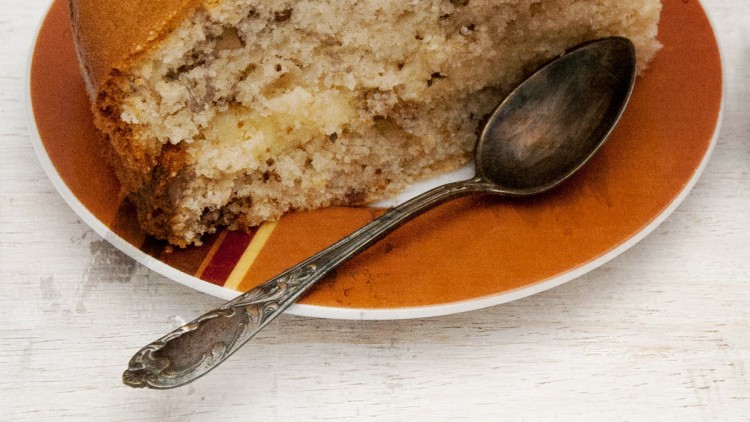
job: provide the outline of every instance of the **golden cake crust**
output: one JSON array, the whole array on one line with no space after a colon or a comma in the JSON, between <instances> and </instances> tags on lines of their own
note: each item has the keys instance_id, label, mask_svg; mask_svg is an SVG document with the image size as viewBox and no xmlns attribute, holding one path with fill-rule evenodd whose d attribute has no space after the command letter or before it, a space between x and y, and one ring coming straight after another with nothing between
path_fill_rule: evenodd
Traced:
<instances>
[{"instance_id":1,"label":"golden cake crust","mask_svg":"<svg viewBox=\"0 0 750 422\"><path fill-rule=\"evenodd\" d=\"M92 98L104 87L114 72L123 72L128 69L134 58L146 51L165 34L178 25L181 19L201 4L202 0L121 0L113 1L91 0L69 0L73 33L77 51L87 82L87 87Z\"/></svg>"},{"instance_id":2,"label":"golden cake crust","mask_svg":"<svg viewBox=\"0 0 750 422\"><path fill-rule=\"evenodd\" d=\"M90 0L69 0L69 7L76 50L88 93L91 98L95 124L102 131L102 152L117 174L123 191L136 206L142 225L151 233L164 233L160 237L168 237L166 230L170 225L168 219L171 212L170 190L179 179L184 161L184 149L175 147L171 148L145 149L132 139L135 134L116 117L120 114L120 102L123 97L117 78L128 71L142 54L146 53L155 46L188 15L203 4L213 3L213 0L134 0L111 1Z\"/></svg>"}]
</instances>

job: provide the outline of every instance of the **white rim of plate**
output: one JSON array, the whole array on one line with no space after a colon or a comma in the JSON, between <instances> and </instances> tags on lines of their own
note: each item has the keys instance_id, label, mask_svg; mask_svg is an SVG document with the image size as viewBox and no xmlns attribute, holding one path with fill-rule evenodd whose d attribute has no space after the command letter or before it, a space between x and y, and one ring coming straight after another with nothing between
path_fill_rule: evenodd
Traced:
<instances>
[{"instance_id":1,"label":"white rim of plate","mask_svg":"<svg viewBox=\"0 0 750 422\"><path fill-rule=\"evenodd\" d=\"M294 303L285 312L293 315L331 319L354 320L392 320L434 317L467 312L514 301L551 289L586 274L612 260L645 238L670 216L686 198L703 173L715 148L723 119L726 95L726 68L719 38L711 14L700 4L706 15L719 51L722 82L720 106L717 122L705 155L688 182L668 206L647 225L616 247L587 263L547 279L522 287L492 295L442 304L413 307L385 308L344 308ZM27 60L25 76L26 106L26 118L32 144L38 159L51 182L65 201L82 220L100 236L119 250L146 267L170 279L195 290L227 300L236 298L241 292L213 284L180 271L144 253L114 233L82 204L61 178L45 149L34 117L31 96L31 71L34 51L41 28L52 6L51 1L37 27ZM380 202L377 206L391 206L449 180L458 180L472 174L471 166L467 166L454 172L416 184L395 198Z\"/></svg>"}]
</instances>

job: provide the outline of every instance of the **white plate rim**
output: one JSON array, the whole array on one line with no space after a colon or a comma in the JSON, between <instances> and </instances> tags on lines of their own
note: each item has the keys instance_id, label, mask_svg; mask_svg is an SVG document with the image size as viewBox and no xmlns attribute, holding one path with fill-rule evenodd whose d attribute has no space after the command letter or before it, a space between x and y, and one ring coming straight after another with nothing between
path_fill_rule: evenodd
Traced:
<instances>
[{"instance_id":1,"label":"white plate rim","mask_svg":"<svg viewBox=\"0 0 750 422\"><path fill-rule=\"evenodd\" d=\"M715 127L706 152L692 176L672 202L647 225L613 249L590 261L568 271L529 285L492 295L441 304L412 307L384 308L354 308L332 307L295 303L285 312L294 315L319 318L349 320L391 320L425 318L449 315L481 309L514 301L554 288L594 270L609 262L645 238L669 217L683 202L702 175L715 149L723 121L726 93L726 69L724 56L713 19L707 9L699 2L702 9L706 15L718 48L721 68L722 88L719 110ZM51 1L38 25L32 41L24 75L26 120L33 148L44 171L63 199L80 218L101 237L131 258L150 269L189 288L227 300L233 299L241 293L235 290L216 285L180 271L141 251L114 233L81 203L59 175L44 146L35 120L31 95L31 73L34 51L41 28L52 6ZM419 184L394 200L381 203L390 205L406 197L412 196L447 179L457 179L471 170L464 168L451 174L442 176L439 180L433 179Z\"/></svg>"}]
</instances>

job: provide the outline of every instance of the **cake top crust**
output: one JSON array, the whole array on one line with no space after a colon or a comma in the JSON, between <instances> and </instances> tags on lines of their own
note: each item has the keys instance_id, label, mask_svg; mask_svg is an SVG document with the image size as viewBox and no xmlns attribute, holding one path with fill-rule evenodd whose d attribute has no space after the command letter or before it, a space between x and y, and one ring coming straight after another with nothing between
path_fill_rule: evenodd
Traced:
<instances>
[{"instance_id":1,"label":"cake top crust","mask_svg":"<svg viewBox=\"0 0 750 422\"><path fill-rule=\"evenodd\" d=\"M182 19L204 3L214 3L216 0L125 0L113 1L91 0L69 0L69 4L73 33L79 58L86 80L89 93L93 99L114 73L126 71L134 59L146 51L178 25Z\"/></svg>"}]
</instances>

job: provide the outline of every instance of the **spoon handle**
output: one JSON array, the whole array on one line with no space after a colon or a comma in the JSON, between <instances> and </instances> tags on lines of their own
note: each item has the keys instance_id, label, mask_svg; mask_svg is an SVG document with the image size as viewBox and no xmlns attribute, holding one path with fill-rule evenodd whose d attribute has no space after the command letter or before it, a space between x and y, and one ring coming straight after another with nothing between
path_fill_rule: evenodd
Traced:
<instances>
[{"instance_id":1,"label":"spoon handle","mask_svg":"<svg viewBox=\"0 0 750 422\"><path fill-rule=\"evenodd\" d=\"M123 383L133 387L146 387L158 389L169 389L191 382L220 364L293 303L311 286L326 276L329 272L375 243L403 224L431 208L448 200L476 192L489 191L488 182L478 178L443 185L422 194L388 211L378 218L327 248L260 285L144 347L134 355L123 375Z\"/></svg>"}]
</instances>

